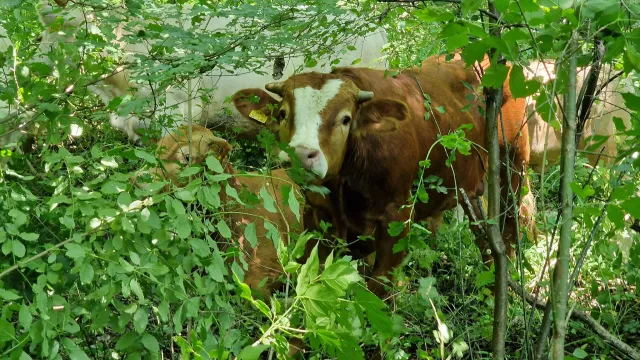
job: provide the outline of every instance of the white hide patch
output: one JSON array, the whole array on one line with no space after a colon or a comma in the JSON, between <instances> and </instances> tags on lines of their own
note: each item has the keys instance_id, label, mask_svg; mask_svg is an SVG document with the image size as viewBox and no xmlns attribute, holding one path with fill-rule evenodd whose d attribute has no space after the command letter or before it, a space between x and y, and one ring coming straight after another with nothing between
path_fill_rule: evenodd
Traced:
<instances>
[{"instance_id":1,"label":"white hide patch","mask_svg":"<svg viewBox=\"0 0 640 360\"><path fill-rule=\"evenodd\" d=\"M326 82L322 88L317 90L307 86L308 87L294 89L293 93L295 100L295 116L294 120L295 128L295 132L289 144L292 147L297 149L302 148L310 150L317 150L320 152L318 157L312 161L301 159L304 167L318 175L320 178L324 178L328 170L328 164L319 142L319 130L322 123L321 113L325 108L329 101L337 95L342 84L342 80L337 79L333 79Z\"/></svg>"},{"instance_id":2,"label":"white hide patch","mask_svg":"<svg viewBox=\"0 0 640 360\"><path fill-rule=\"evenodd\" d=\"M291 140L289 145L292 147L302 146L313 150L320 150L319 139L319 129L322 123L321 113L325 108L330 99L336 96L343 82L338 79L333 79L326 82L324 86L318 90L308 87L294 89L293 93L295 100L295 117L294 121L295 127L295 133Z\"/></svg>"}]
</instances>

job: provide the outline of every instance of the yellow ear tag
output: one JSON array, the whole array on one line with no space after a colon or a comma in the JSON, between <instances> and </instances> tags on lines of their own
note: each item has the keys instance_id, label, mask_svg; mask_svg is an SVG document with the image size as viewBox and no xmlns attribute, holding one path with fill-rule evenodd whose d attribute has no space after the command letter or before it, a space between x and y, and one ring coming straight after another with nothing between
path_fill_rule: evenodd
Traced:
<instances>
[{"instance_id":1,"label":"yellow ear tag","mask_svg":"<svg viewBox=\"0 0 640 360\"><path fill-rule=\"evenodd\" d=\"M268 119L268 117L259 110L252 110L249 115L249 117L259 122L265 124Z\"/></svg>"}]
</instances>

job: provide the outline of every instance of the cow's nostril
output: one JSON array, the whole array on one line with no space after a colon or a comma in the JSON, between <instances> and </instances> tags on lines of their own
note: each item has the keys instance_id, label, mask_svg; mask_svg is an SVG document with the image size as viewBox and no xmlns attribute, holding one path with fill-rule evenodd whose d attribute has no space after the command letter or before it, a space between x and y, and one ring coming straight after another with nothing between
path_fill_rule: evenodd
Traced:
<instances>
[{"instance_id":1,"label":"cow's nostril","mask_svg":"<svg viewBox=\"0 0 640 360\"><path fill-rule=\"evenodd\" d=\"M319 155L319 151L315 150L315 151L310 152L307 157L309 158L307 159L311 159L310 160L315 158Z\"/></svg>"}]
</instances>

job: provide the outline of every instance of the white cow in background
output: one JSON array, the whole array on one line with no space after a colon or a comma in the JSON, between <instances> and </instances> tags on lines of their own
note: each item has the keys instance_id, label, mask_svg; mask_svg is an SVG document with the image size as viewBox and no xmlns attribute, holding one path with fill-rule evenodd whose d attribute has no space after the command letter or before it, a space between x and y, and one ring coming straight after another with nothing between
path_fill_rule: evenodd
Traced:
<instances>
[{"instance_id":1,"label":"white cow in background","mask_svg":"<svg viewBox=\"0 0 640 360\"><path fill-rule=\"evenodd\" d=\"M237 127L248 137L254 137L263 126L259 123L243 118L232 105L225 105L225 100L241 89L252 88L262 88L265 84L281 77L287 78L304 65L304 57L298 53L285 57L285 67L275 66L273 60L266 62L259 72L216 68L186 81L160 89L133 83L131 79L132 71L123 66L104 76L102 81L89 87L106 105L115 98L134 94L131 89L137 89L135 97L151 99L150 104L161 103L164 96L166 107L153 112L171 116L178 121L171 127L163 127L163 135L169 133L177 126L190 120L194 123L201 123L211 127L219 126L226 130ZM61 41L68 42L74 41L78 29L86 29L89 33L100 34L99 21L93 13L86 13L81 7L71 4L62 10L45 2L41 6L41 20L50 30L51 24L59 24L59 17L64 18L64 28L43 32L40 52L42 61L47 61L47 53ZM331 44L321 44L332 47L333 54L343 54L336 66L347 66L360 59L359 65L387 69L387 64L382 52L387 40L384 30L378 29L363 37L350 35ZM167 20L164 24L181 27L196 36L230 31L230 24L235 29L240 29L245 21L259 21L259 19L241 19L234 23L231 17L211 17L200 23L204 26L192 28L190 19L197 14L190 4L180 8L173 5L158 5L157 14ZM123 22L114 29L115 42L123 52L122 64L135 62L134 54L149 55L150 43L128 43L126 37L130 32L131 23ZM140 137L138 130L148 128L149 122L134 115L110 113L110 121L113 126L125 132L131 141L136 142ZM325 72L331 71L330 60L337 57L319 59L318 65L303 70ZM342 22L351 23L358 20L349 13Z\"/></svg>"},{"instance_id":2,"label":"white cow in background","mask_svg":"<svg viewBox=\"0 0 640 360\"><path fill-rule=\"evenodd\" d=\"M13 124L18 123L18 119L14 119L14 115L17 110L16 104L7 101L0 96L0 150L11 144L17 143L21 135L21 130ZM13 78L12 74L13 70L10 64L12 57L13 59L11 48L14 46L8 36L6 29L0 25L0 59L5 59L4 63L0 64L0 92L4 93L4 88L8 88ZM4 163L6 159L1 158L5 156L0 155L0 162Z\"/></svg>"},{"instance_id":3,"label":"white cow in background","mask_svg":"<svg viewBox=\"0 0 640 360\"><path fill-rule=\"evenodd\" d=\"M600 143L599 139L588 140L593 136L609 137L599 148L585 154L593 166L603 146L604 150L600 158L601 163L608 164L613 163L617 155L616 130L613 120L614 117L621 118L626 128L630 128L630 115L625 106L621 93L633 91L632 87L618 77L606 85L591 108L588 119L584 127L581 141L578 147L578 151L585 151L591 144ZM562 134L560 128L556 129L548 124L536 110L537 106L534 97L527 97L527 112L531 151L530 160L530 167L540 173L542 169L544 153L546 147L546 159L551 166L559 162L561 151ZM539 78L543 84L552 82L555 78L555 65L551 62L544 63L533 60L528 68L524 68L526 78ZM596 90L606 83L615 73L608 64L603 64L597 84ZM577 80L577 88L579 92L589 71L589 67L578 69ZM562 125L562 115L558 107L556 118L551 120Z\"/></svg>"}]
</instances>

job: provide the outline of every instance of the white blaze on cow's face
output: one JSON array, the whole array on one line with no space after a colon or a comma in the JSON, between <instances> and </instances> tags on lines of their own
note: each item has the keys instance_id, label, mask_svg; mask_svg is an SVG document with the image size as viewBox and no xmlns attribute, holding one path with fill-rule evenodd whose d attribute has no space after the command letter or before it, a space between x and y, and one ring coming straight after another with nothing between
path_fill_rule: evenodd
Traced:
<instances>
[{"instance_id":1,"label":"white blaze on cow's face","mask_svg":"<svg viewBox=\"0 0 640 360\"><path fill-rule=\"evenodd\" d=\"M281 126L281 131L284 127L286 135L280 134L283 140L289 139L289 146L295 149L296 154L306 169L316 174L318 179L326 180L336 175L340 169L344 156L352 115L355 110L356 100L356 93L345 88L345 83L339 79L329 79L323 83L320 88L309 86L300 86L285 94L281 113L283 118ZM293 111L289 111L291 103Z\"/></svg>"},{"instance_id":2,"label":"white blaze on cow's face","mask_svg":"<svg viewBox=\"0 0 640 360\"><path fill-rule=\"evenodd\" d=\"M294 115L293 123L294 129L289 144L293 148L294 148L304 167L314 173L321 179L325 178L329 169L327 155L321 146L320 131L325 121L322 116L329 102L338 94L343 82L339 79L333 79L328 81L319 89L315 89L309 86L293 89Z\"/></svg>"}]
</instances>

